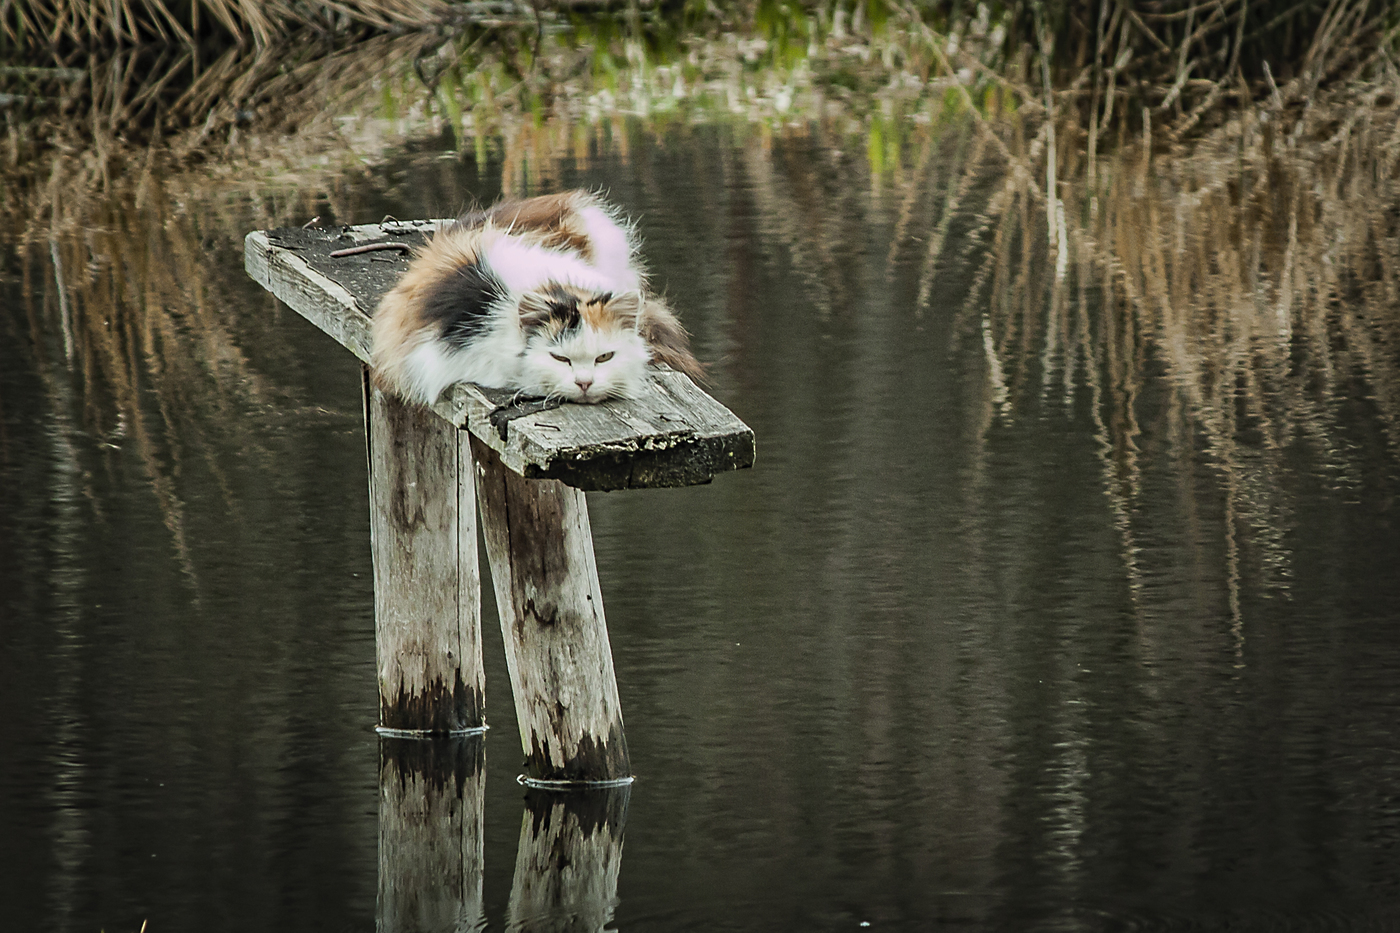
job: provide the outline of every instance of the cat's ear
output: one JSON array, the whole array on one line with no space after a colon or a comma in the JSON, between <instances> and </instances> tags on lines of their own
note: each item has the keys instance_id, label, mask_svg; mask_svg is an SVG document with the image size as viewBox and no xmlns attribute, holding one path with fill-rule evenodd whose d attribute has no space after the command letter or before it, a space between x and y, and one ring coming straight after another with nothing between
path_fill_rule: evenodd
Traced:
<instances>
[{"instance_id":1,"label":"cat's ear","mask_svg":"<svg viewBox=\"0 0 1400 933\"><path fill-rule=\"evenodd\" d=\"M541 327L550 319L554 312L553 304L542 294L535 292L527 292L521 296L519 303L519 321L523 330L532 330Z\"/></svg>"},{"instance_id":2,"label":"cat's ear","mask_svg":"<svg viewBox=\"0 0 1400 933\"><path fill-rule=\"evenodd\" d=\"M634 330L638 328L642 303L642 296L640 290L632 290L623 292L614 293L608 303L607 308L618 320L623 321Z\"/></svg>"}]
</instances>

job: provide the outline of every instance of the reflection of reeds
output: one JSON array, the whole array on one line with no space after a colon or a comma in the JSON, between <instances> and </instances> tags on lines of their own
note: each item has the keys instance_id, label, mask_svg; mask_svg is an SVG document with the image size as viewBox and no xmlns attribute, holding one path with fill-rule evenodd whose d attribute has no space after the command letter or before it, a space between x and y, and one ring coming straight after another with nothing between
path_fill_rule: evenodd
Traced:
<instances>
[{"instance_id":1,"label":"reflection of reeds","mask_svg":"<svg viewBox=\"0 0 1400 933\"><path fill-rule=\"evenodd\" d=\"M893 195L887 275L916 274L910 317L929 318L942 275L971 262L972 287L955 315L960 344L985 358L987 425L1012 422L1036 405L1072 410L1087 398L1098 438L1104 491L1121 534L1121 560L1134 594L1153 570L1144 559L1146 488L1174 472L1198 554L1221 550L1228 562L1229 609L1241 626L1239 580L1252 575L1286 591L1296 526L1292 493L1276 481L1302 451L1340 484L1360 484L1367 457L1400 453L1400 314L1400 253L1396 253L1400 135L1394 78L1300 98L1318 75L1355 56L1338 46L1335 61L1294 77L1266 98L1200 130L1188 145L1153 127L1150 108L1130 135L1117 123L1112 148L1101 134L1096 155L1075 111L1025 105L1009 117L970 109L971 95L913 102L896 161L873 152L861 168L846 157L876 122L830 111L792 128L761 126L745 147L742 188L754 201L763 242L782 246L785 263L807 284L815 313L856 313L843 292L854 285L849 263L881 221L886 192ZM1198 523L1191 462L1202 455L1219 478L1224 524ZM1385 452L1354 442L1372 415Z\"/></svg>"},{"instance_id":2,"label":"reflection of reeds","mask_svg":"<svg viewBox=\"0 0 1400 933\"><path fill-rule=\"evenodd\" d=\"M257 444L247 414L274 407L295 410L299 403L261 375L244 350L246 322L228 314L226 279L242 275L235 248L245 230L260 221L236 200L214 199L199 213L190 210L194 189L167 183L118 161L97 169L91 157L55 158L44 188L29 192L30 229L16 242L29 324L22 340L54 412L56 430L70 443L115 467L120 458L140 463L183 569L199 592L180 478L197 466L223 494L225 512L238 521L240 501L229 474L234 452L255 462L268 456ZM100 520L103 504L91 496L92 477L76 469L68 471L77 498L87 499ZM209 250L217 245L222 258L212 261Z\"/></svg>"},{"instance_id":3,"label":"reflection of reeds","mask_svg":"<svg viewBox=\"0 0 1400 933\"><path fill-rule=\"evenodd\" d=\"M1203 137L1189 152L1167 156L1129 145L1099 167L1101 186L1062 184L1067 241L1046 251L1046 198L1008 176L981 220L982 242L989 242L967 310L984 315L990 373L1006 380L1012 403L1058 382L1069 392L1080 366L1093 389L1104 459L1105 485L1125 533L1125 554L1132 555L1132 521L1145 470L1137 444L1152 417L1151 433L1166 436L1168 420L1186 418L1202 441L1227 488L1229 560L1240 560L1238 536L1246 535L1266 577L1287 585L1287 537L1293 530L1288 494L1276 485L1286 449L1304 444L1341 483L1356 482L1346 409L1359 394L1367 399L1391 453L1400 451L1400 362L1390 350L1400 338L1400 317L1395 313L1400 267L1394 247L1400 136L1393 90L1377 86L1294 113L1271 107L1245 111ZM1144 392L1160 367L1176 394L1168 406L1145 400Z\"/></svg>"},{"instance_id":4,"label":"reflection of reeds","mask_svg":"<svg viewBox=\"0 0 1400 933\"><path fill-rule=\"evenodd\" d=\"M1376 47L1340 41L1338 29L1372 15L1367 3L1333 0L1303 62L1228 119L1200 108L1218 92L1183 81L1170 101L1126 99L1121 50L1152 41L1110 4L1082 83L1037 88L1060 62L1048 36L1010 63L995 18L940 34L894 4L907 30L871 30L861 39L846 20L795 21L792 10L766 8L755 35L678 36L663 24L640 30L605 18L546 33L473 27L452 35L381 37L326 55L309 45L280 50L233 48L197 69L189 54L133 51L47 77L53 135L13 128L0 208L20 242L43 245L53 282L52 323L82 375L132 401L143 378L168 380L158 417L175 427L197 387L262 392L223 322L203 304L207 274L167 205L172 191L217 177L224 197L240 191L266 205L258 216L232 210L220 235L233 242L250 224L311 217L314 191L380 157L408 134L446 131L480 163L497 160L506 193L525 194L553 185L567 162L583 168L596 148L626 162L634 132L664 135L691 122L740 124L747 142L742 163L766 243L781 244L821 316L848 313L850 235L891 215L887 273L916 269L912 316L928 318L936 284L948 265L974 258L971 293L957 312L956 332L985 359L990 420L1013 417L1027 398L1073 400L1078 386L1090 388L1102 449L1105 491L1118 517L1130 574L1135 574L1132 518L1146 467L1138 445L1152 418L1189 422L1228 481L1230 508L1267 563L1282 568L1289 507L1267 480L1283 446L1305 440L1343 477L1349 470L1336 401L1352 381L1363 383L1392 449L1400 444L1400 375L1393 352L1400 261L1394 249L1395 90L1360 78L1386 66ZM1226 64L1242 42L1215 22L1201 38L1176 19L1149 22L1170 49L1213 47ZM1176 390L1170 407L1149 410L1142 397L1153 368L1165 368ZM129 431L142 431L135 401L118 402ZM205 448L195 422L178 428L193 448ZM1317 92L1327 77L1351 75L1341 91ZM227 384L209 378L227 366L242 374ZM125 142L150 125L145 145Z\"/></svg>"},{"instance_id":5,"label":"reflection of reeds","mask_svg":"<svg viewBox=\"0 0 1400 933\"><path fill-rule=\"evenodd\" d=\"M243 277L236 254L244 232L319 212L318 196L330 195L332 213L353 214L328 182L347 165L354 167L387 144L378 121L369 140L337 117L368 102L377 107L385 96L383 73L413 75L416 61L444 43L441 37L423 35L371 40L329 57L314 50L231 49L190 78L191 55L125 50L79 69L39 71L39 85L86 89L51 98L48 110L11 129L0 204L5 243L14 245L28 287L30 320L25 344L68 442L97 450L111 464L119 449L140 462L185 573L197 584L181 478L197 466L223 494L226 510L238 517L231 456L263 458L245 417L250 409L296 410L299 403L263 378L245 355L248 321L229 315L219 298L229 277ZM90 494L91 477L72 469L73 497L90 502L100 518L102 504ZM261 137L248 139L249 111L260 112ZM401 101L397 117L413 116L419 101ZM150 124L156 115L147 143L132 146L131 139ZM312 175L297 168L307 160L318 164Z\"/></svg>"}]
</instances>

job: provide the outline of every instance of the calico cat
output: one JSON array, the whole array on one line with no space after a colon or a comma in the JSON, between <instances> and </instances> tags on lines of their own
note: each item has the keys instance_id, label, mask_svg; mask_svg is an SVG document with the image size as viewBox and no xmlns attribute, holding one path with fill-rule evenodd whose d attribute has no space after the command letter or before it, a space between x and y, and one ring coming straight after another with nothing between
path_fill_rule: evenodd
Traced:
<instances>
[{"instance_id":1,"label":"calico cat","mask_svg":"<svg viewBox=\"0 0 1400 933\"><path fill-rule=\"evenodd\" d=\"M634 234L612 207L591 192L574 191L522 200L507 200L484 210L470 212L439 233L416 256L404 278L383 299L373 318L373 371L380 385L410 400L430 405L452 383L463 382L585 403L635 396L644 386L647 363L654 360L699 378L703 370L689 350L687 335L665 303L646 292Z\"/></svg>"}]
</instances>

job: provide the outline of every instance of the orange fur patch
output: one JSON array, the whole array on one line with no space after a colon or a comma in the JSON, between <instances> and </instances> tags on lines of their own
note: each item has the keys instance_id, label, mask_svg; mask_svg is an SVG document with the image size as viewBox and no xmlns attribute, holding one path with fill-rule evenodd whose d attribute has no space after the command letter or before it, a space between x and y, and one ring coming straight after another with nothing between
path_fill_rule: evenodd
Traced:
<instances>
[{"instance_id":1,"label":"orange fur patch","mask_svg":"<svg viewBox=\"0 0 1400 933\"><path fill-rule=\"evenodd\" d=\"M578 213L588 206L602 206L602 201L584 191L572 191L519 200L509 200L498 203L481 215L483 220L514 235L521 236L548 248L575 253L587 262L593 262L592 243Z\"/></svg>"},{"instance_id":2,"label":"orange fur patch","mask_svg":"<svg viewBox=\"0 0 1400 933\"><path fill-rule=\"evenodd\" d=\"M435 334L421 313L428 292L463 267L475 262L481 242L480 232L453 227L438 232L431 241L417 252L409 269L395 287L383 297L372 318L373 356L373 374L381 387L399 391L402 371L409 354L426 340L434 338Z\"/></svg>"},{"instance_id":3,"label":"orange fur patch","mask_svg":"<svg viewBox=\"0 0 1400 933\"><path fill-rule=\"evenodd\" d=\"M416 255L407 273L383 298L373 316L373 374L377 384L402 396L408 357L426 341L438 338L435 328L423 313L432 290L477 261L484 240L494 230L531 244L575 254L587 262L593 262L592 244L579 212L591 207L611 211L603 200L586 191L572 191L526 199L503 201L486 210L469 213L457 224L441 230ZM601 303L593 292L567 286L565 290L577 299L580 323L597 331L635 328L651 349L653 360L701 381L705 370L690 351L688 335L666 303L656 295L644 294L624 293ZM569 322L552 317L542 322L551 336L558 338Z\"/></svg>"}]
</instances>

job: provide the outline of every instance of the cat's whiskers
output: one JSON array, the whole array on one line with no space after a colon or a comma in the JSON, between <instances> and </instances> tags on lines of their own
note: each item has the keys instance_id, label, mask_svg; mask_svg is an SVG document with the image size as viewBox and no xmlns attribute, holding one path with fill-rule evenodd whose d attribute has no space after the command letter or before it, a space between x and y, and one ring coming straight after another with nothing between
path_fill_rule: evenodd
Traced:
<instances>
[{"instance_id":1,"label":"cat's whiskers","mask_svg":"<svg viewBox=\"0 0 1400 933\"><path fill-rule=\"evenodd\" d=\"M649 358L698 373L685 333L663 300L647 293L636 255L636 229L598 196L579 191L499 203L491 209L472 211L451 227L439 231L384 300L374 318L374 371L377 382L407 398L429 405L452 382L473 382L488 388L514 389L511 405L532 398L593 404L612 397L634 397L645 384ZM600 374L598 360L606 356L607 369Z\"/></svg>"}]
</instances>

